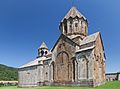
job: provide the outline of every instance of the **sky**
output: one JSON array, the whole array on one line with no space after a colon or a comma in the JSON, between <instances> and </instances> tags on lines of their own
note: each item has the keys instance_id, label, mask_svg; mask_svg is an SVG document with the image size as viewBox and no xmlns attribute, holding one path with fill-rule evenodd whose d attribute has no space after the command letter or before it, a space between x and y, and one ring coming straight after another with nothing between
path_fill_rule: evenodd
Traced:
<instances>
[{"instance_id":1,"label":"sky","mask_svg":"<svg viewBox=\"0 0 120 89\"><path fill-rule=\"evenodd\" d=\"M0 0L0 64L3 64L14 67L19 67L24 64L28 63L30 61L35 59L37 55L37 50L43 41L46 43L50 50L53 47L58 38L60 34L59 28L59 24L62 19L67 13L72 6L75 5L78 10L87 18L89 25L89 34L99 31L101 32L103 42L105 50L106 60L106 72L116 72L120 71L120 8L120 4L119 6L120 0Z\"/></svg>"}]
</instances>

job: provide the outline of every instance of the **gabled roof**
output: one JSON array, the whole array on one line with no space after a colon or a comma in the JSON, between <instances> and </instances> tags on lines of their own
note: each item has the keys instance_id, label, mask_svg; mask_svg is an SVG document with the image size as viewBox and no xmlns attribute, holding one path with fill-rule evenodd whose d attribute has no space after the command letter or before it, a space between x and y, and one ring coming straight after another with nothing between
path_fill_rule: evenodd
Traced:
<instances>
[{"instance_id":1,"label":"gabled roof","mask_svg":"<svg viewBox=\"0 0 120 89\"><path fill-rule=\"evenodd\" d=\"M81 46L94 42L96 42L97 38L100 37L101 44L103 48L103 52L104 50L103 41L102 40L100 32L97 32L93 34L86 37L81 41L80 46ZM95 48L96 44L91 45L93 46L90 45L89 47L81 48L76 51L76 53L87 50ZM105 52L104 55L105 59L104 60L106 59Z\"/></svg>"},{"instance_id":2,"label":"gabled roof","mask_svg":"<svg viewBox=\"0 0 120 89\"><path fill-rule=\"evenodd\" d=\"M81 41L80 46L88 43L95 42L98 36L100 36L101 41L103 48L104 51L104 47L102 39L100 32L96 32L96 33L90 35L86 37Z\"/></svg>"},{"instance_id":3,"label":"gabled roof","mask_svg":"<svg viewBox=\"0 0 120 89\"><path fill-rule=\"evenodd\" d=\"M41 57L37 58L35 60L31 61L28 63L20 67L21 68L23 68L33 66L41 64L43 64L43 61L50 59L52 57L45 58L47 57Z\"/></svg>"},{"instance_id":4,"label":"gabled roof","mask_svg":"<svg viewBox=\"0 0 120 89\"><path fill-rule=\"evenodd\" d=\"M44 41L39 48L40 49L44 48L47 49L49 48L47 46Z\"/></svg>"},{"instance_id":5,"label":"gabled roof","mask_svg":"<svg viewBox=\"0 0 120 89\"><path fill-rule=\"evenodd\" d=\"M68 40L73 44L80 47L80 45L74 42L69 38L63 34L61 34L57 41L51 50L51 53L53 51L59 41L63 36L64 40Z\"/></svg>"},{"instance_id":6,"label":"gabled roof","mask_svg":"<svg viewBox=\"0 0 120 89\"><path fill-rule=\"evenodd\" d=\"M90 35L86 37L81 41L80 45L82 45L96 41L97 38L100 32L96 32L96 33Z\"/></svg>"},{"instance_id":7,"label":"gabled roof","mask_svg":"<svg viewBox=\"0 0 120 89\"><path fill-rule=\"evenodd\" d=\"M38 61L43 60L45 60L45 57L41 57L36 59L32 61L31 61L26 64L22 65L20 68L28 67L31 66L38 65Z\"/></svg>"},{"instance_id":8,"label":"gabled roof","mask_svg":"<svg viewBox=\"0 0 120 89\"><path fill-rule=\"evenodd\" d=\"M75 8L77 7L73 6L72 7L67 14L63 19L61 22L63 22L64 19L69 19L70 17L75 18L76 16L80 18L85 18L83 19L88 20Z\"/></svg>"}]
</instances>

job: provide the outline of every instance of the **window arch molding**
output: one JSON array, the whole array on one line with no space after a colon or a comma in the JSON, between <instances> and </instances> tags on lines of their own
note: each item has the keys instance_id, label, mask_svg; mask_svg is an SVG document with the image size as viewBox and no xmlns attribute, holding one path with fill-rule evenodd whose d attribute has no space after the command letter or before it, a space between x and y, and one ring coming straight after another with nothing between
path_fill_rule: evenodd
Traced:
<instances>
[{"instance_id":1,"label":"window arch molding","mask_svg":"<svg viewBox=\"0 0 120 89\"><path fill-rule=\"evenodd\" d=\"M78 61L79 59L79 64L82 65L78 67L80 67L79 70L81 73L80 74L84 79L88 79L89 77L89 69L88 64L89 66L89 61L87 57L85 56L87 55L79 55L78 59L79 57Z\"/></svg>"},{"instance_id":2,"label":"window arch molding","mask_svg":"<svg viewBox=\"0 0 120 89\"><path fill-rule=\"evenodd\" d=\"M66 51L62 51L58 53L56 57L56 63L60 62L58 63L61 64L59 63L64 64L64 62L69 62L69 55Z\"/></svg>"},{"instance_id":3,"label":"window arch molding","mask_svg":"<svg viewBox=\"0 0 120 89\"><path fill-rule=\"evenodd\" d=\"M61 53L65 53L68 57L69 59L69 56L67 52L66 51L62 51L58 53L57 56L58 57Z\"/></svg>"}]
</instances>

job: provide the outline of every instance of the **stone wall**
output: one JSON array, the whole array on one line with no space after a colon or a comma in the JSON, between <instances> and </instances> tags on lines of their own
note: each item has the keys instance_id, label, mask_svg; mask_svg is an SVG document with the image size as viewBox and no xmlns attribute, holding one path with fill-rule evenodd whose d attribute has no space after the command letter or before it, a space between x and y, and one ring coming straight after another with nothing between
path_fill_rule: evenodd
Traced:
<instances>
[{"instance_id":1,"label":"stone wall","mask_svg":"<svg viewBox=\"0 0 120 89\"><path fill-rule=\"evenodd\" d=\"M94 70L93 66L94 68L93 64L93 60L92 57L93 59L92 50L88 50L86 51L80 52L76 54L76 68L75 69L76 73L75 71L76 75L75 73L76 78L76 82L80 83L82 86L93 86L93 68Z\"/></svg>"},{"instance_id":2,"label":"stone wall","mask_svg":"<svg viewBox=\"0 0 120 89\"><path fill-rule=\"evenodd\" d=\"M51 69L52 67L48 65L36 65L34 66L28 67L19 69L18 73L19 77L18 81L19 83L18 82L19 85L17 86L24 87L37 86L50 85L51 81L53 77L52 70Z\"/></svg>"},{"instance_id":3,"label":"stone wall","mask_svg":"<svg viewBox=\"0 0 120 89\"><path fill-rule=\"evenodd\" d=\"M120 80L120 72L118 75L118 80Z\"/></svg>"},{"instance_id":4,"label":"stone wall","mask_svg":"<svg viewBox=\"0 0 120 89\"><path fill-rule=\"evenodd\" d=\"M104 49L102 41L100 34L100 32L95 42L94 56L94 74L93 72L94 76L94 85L97 86L101 85L101 84L105 83L106 80L105 75L105 60L104 53Z\"/></svg>"},{"instance_id":5,"label":"stone wall","mask_svg":"<svg viewBox=\"0 0 120 89\"><path fill-rule=\"evenodd\" d=\"M55 83L60 83L58 84L63 83L68 83L73 81L73 58L75 55L75 50L76 46L72 43L70 43L72 42L66 39L62 38L61 38L57 44L54 50L53 51L53 55L52 57L54 61L54 70L53 68L54 73L52 74L54 74L54 78L53 78Z\"/></svg>"},{"instance_id":6,"label":"stone wall","mask_svg":"<svg viewBox=\"0 0 120 89\"><path fill-rule=\"evenodd\" d=\"M38 84L37 85L38 79L38 73L37 66L33 66L31 67L23 68L18 70L18 78L19 76L18 83L19 85L17 86L24 87L33 86L37 86Z\"/></svg>"},{"instance_id":7,"label":"stone wall","mask_svg":"<svg viewBox=\"0 0 120 89\"><path fill-rule=\"evenodd\" d=\"M40 85L40 86L44 84L44 75L43 77L44 74L43 65L39 66L37 66L38 72L38 85Z\"/></svg>"},{"instance_id":8,"label":"stone wall","mask_svg":"<svg viewBox=\"0 0 120 89\"><path fill-rule=\"evenodd\" d=\"M120 80L120 72L116 73L107 73L106 76L106 81L113 81Z\"/></svg>"},{"instance_id":9,"label":"stone wall","mask_svg":"<svg viewBox=\"0 0 120 89\"><path fill-rule=\"evenodd\" d=\"M106 81L112 81L117 80L117 74L107 74L106 77Z\"/></svg>"}]
</instances>

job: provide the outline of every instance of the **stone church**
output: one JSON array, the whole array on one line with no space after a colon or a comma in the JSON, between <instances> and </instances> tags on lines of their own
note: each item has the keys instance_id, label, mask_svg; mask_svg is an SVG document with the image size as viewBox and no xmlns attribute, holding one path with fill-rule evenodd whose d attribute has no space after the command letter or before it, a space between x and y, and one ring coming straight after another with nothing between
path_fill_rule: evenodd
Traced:
<instances>
[{"instance_id":1,"label":"stone church","mask_svg":"<svg viewBox=\"0 0 120 89\"><path fill-rule=\"evenodd\" d=\"M35 60L32 61L22 66L18 69L18 78L19 76L18 83L19 81L18 86L21 87L41 86L50 85L56 85L75 86L98 86L104 84L106 80L105 77L105 57L104 48L100 32L97 32L90 35L88 35L88 22L86 18L77 10L75 6L73 6L69 11L65 17L61 20L59 27L61 34L51 50L48 49L47 45L43 42L41 46L39 47L38 51L38 55Z\"/></svg>"}]
</instances>

